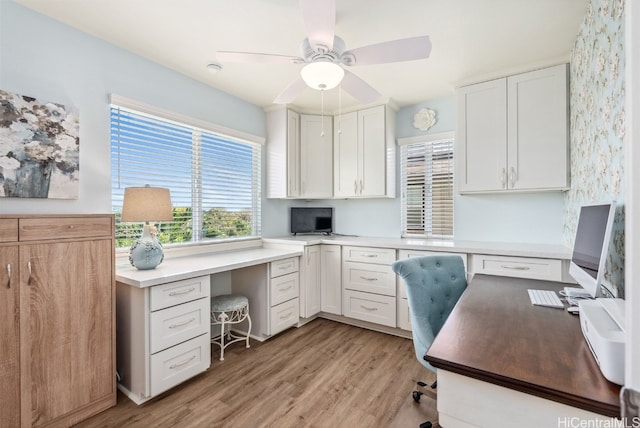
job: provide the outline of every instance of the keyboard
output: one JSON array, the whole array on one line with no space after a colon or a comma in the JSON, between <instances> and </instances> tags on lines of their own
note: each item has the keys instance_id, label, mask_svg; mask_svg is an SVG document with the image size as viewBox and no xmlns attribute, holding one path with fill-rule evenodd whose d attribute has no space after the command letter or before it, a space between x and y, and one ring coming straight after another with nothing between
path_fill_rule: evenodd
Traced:
<instances>
[{"instance_id":1,"label":"keyboard","mask_svg":"<svg viewBox=\"0 0 640 428\"><path fill-rule=\"evenodd\" d=\"M564 308L564 305L558 296L554 291L549 290L545 290L527 289L532 305L536 305L541 306L557 308Z\"/></svg>"}]
</instances>

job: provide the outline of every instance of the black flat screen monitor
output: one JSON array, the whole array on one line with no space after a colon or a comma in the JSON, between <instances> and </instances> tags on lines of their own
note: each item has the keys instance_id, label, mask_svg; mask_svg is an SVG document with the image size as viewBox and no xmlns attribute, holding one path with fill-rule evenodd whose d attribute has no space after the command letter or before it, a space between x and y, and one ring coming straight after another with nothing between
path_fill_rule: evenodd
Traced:
<instances>
[{"instance_id":1,"label":"black flat screen monitor","mask_svg":"<svg viewBox=\"0 0 640 428\"><path fill-rule=\"evenodd\" d=\"M333 207L291 207L290 216L290 230L292 234L305 233L319 233L330 234L333 230Z\"/></svg>"}]
</instances>

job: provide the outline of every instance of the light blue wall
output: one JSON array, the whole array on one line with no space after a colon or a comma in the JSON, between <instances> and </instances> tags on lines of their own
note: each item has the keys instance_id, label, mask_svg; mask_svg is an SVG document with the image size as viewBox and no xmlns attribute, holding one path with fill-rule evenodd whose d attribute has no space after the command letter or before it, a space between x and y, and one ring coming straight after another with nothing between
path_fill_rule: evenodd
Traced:
<instances>
[{"instance_id":1,"label":"light blue wall","mask_svg":"<svg viewBox=\"0 0 640 428\"><path fill-rule=\"evenodd\" d=\"M49 200L10 198L0 198L0 213L72 213L111 212L111 194L109 112L109 95L113 93L179 113L260 136L266 136L266 119L262 109L243 101L44 16L11 1L0 0L0 89L74 107L80 111L80 195L78 200Z\"/></svg>"}]
</instances>

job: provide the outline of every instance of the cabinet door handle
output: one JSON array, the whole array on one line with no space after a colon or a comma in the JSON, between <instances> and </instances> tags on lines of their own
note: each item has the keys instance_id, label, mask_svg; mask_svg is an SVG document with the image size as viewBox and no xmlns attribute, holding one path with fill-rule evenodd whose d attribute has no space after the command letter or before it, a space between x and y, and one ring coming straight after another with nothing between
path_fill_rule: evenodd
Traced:
<instances>
[{"instance_id":1,"label":"cabinet door handle","mask_svg":"<svg viewBox=\"0 0 640 428\"><path fill-rule=\"evenodd\" d=\"M378 309L379 308L373 307L369 307L362 305L360 305L361 307L362 308L369 311L377 311Z\"/></svg>"},{"instance_id":2,"label":"cabinet door handle","mask_svg":"<svg viewBox=\"0 0 640 428\"><path fill-rule=\"evenodd\" d=\"M7 264L7 266L8 282L7 287L10 288L11 288L11 284L12 274L11 264Z\"/></svg>"},{"instance_id":3,"label":"cabinet door handle","mask_svg":"<svg viewBox=\"0 0 640 428\"><path fill-rule=\"evenodd\" d=\"M178 291L171 291L169 294L170 297L181 295L190 293L194 291L195 289L195 287L190 287L190 288Z\"/></svg>"},{"instance_id":4,"label":"cabinet door handle","mask_svg":"<svg viewBox=\"0 0 640 428\"><path fill-rule=\"evenodd\" d=\"M502 188L506 188L506 169L504 168L503 167L499 173L499 178Z\"/></svg>"},{"instance_id":5,"label":"cabinet door handle","mask_svg":"<svg viewBox=\"0 0 640 428\"><path fill-rule=\"evenodd\" d=\"M358 187L357 180L354 180L354 193L356 196L358 192L357 188L358 190Z\"/></svg>"},{"instance_id":6,"label":"cabinet door handle","mask_svg":"<svg viewBox=\"0 0 640 428\"><path fill-rule=\"evenodd\" d=\"M510 168L509 179L509 183L511 187L513 187L515 183L516 179L516 171L514 167L512 167Z\"/></svg>"},{"instance_id":7,"label":"cabinet door handle","mask_svg":"<svg viewBox=\"0 0 640 428\"><path fill-rule=\"evenodd\" d=\"M290 312L289 312L285 315L280 315L280 317L278 317L282 320L289 318L293 313L291 310Z\"/></svg>"},{"instance_id":8,"label":"cabinet door handle","mask_svg":"<svg viewBox=\"0 0 640 428\"><path fill-rule=\"evenodd\" d=\"M378 279L379 278L372 277L368 277L360 276L361 279L368 281L377 281Z\"/></svg>"},{"instance_id":9,"label":"cabinet door handle","mask_svg":"<svg viewBox=\"0 0 640 428\"><path fill-rule=\"evenodd\" d=\"M363 181L361 178L360 183L360 195L362 195L364 186L363 185Z\"/></svg>"},{"instance_id":10,"label":"cabinet door handle","mask_svg":"<svg viewBox=\"0 0 640 428\"><path fill-rule=\"evenodd\" d=\"M515 270L528 270L531 268L527 266L509 265L501 265L501 268Z\"/></svg>"},{"instance_id":11,"label":"cabinet door handle","mask_svg":"<svg viewBox=\"0 0 640 428\"><path fill-rule=\"evenodd\" d=\"M194 321L197 318L193 317L189 319L182 322L176 323L169 326L170 329L172 329L184 326Z\"/></svg>"},{"instance_id":12,"label":"cabinet door handle","mask_svg":"<svg viewBox=\"0 0 640 428\"><path fill-rule=\"evenodd\" d=\"M29 261L27 265L28 269L29 277L27 283L28 285L32 285L32 265L30 261Z\"/></svg>"},{"instance_id":13,"label":"cabinet door handle","mask_svg":"<svg viewBox=\"0 0 640 428\"><path fill-rule=\"evenodd\" d=\"M172 364L169 368L170 369L174 369L178 367L182 366L190 362L196 358L195 355L189 358L177 363Z\"/></svg>"}]
</instances>

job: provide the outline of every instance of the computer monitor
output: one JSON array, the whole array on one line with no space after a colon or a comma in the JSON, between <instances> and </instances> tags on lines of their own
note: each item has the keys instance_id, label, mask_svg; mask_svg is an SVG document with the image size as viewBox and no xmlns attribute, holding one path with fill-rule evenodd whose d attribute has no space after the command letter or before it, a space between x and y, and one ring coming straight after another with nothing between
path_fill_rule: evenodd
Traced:
<instances>
[{"instance_id":1,"label":"computer monitor","mask_svg":"<svg viewBox=\"0 0 640 428\"><path fill-rule=\"evenodd\" d=\"M604 296L601 286L603 278L616 205L614 201L609 203L597 205L586 205L581 207L578 222L569 271L570 275L594 298Z\"/></svg>"},{"instance_id":2,"label":"computer monitor","mask_svg":"<svg viewBox=\"0 0 640 428\"><path fill-rule=\"evenodd\" d=\"M303 233L317 233L330 234L333 230L333 207L291 207L290 212L290 230L292 234Z\"/></svg>"}]
</instances>

